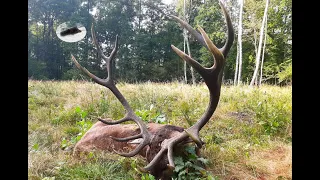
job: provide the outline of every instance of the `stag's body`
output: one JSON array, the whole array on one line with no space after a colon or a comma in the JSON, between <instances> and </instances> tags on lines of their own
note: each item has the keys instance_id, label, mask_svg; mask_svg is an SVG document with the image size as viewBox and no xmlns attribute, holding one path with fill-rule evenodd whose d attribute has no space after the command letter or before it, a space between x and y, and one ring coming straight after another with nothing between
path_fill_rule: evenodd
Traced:
<instances>
[{"instance_id":1,"label":"stag's body","mask_svg":"<svg viewBox=\"0 0 320 180\"><path fill-rule=\"evenodd\" d=\"M119 142L109 137L123 138L129 136L138 135L140 130L135 124L126 124L122 125L118 124L112 125L108 125L102 122L98 121L85 133L81 139L75 146L73 152L74 155L78 156L82 153L86 152L90 152L94 150L105 150L110 152L114 151L131 151L135 149L138 144L133 142L125 143ZM175 136L179 133L183 132L184 128L180 127L169 125L153 123L148 123L147 126L150 133L154 136L153 145L149 145L155 147L156 143L160 143L166 138L170 138ZM152 159L153 155L157 152L156 148L150 148L144 147L138 154L148 159Z\"/></svg>"},{"instance_id":2,"label":"stag's body","mask_svg":"<svg viewBox=\"0 0 320 180\"><path fill-rule=\"evenodd\" d=\"M107 151L111 152L116 151L132 151L137 147L137 143L130 142L126 143L119 142L110 137L122 138L130 136L138 135L140 130L135 124L126 124L122 125L118 124L112 125L108 125L102 122L98 121L89 129L81 139L75 146L73 151L73 155L81 157L80 154L83 153L88 153L94 151ZM161 124L153 123L148 123L147 128L150 133L153 137L153 139L148 147L145 147L137 154L143 157L149 162L154 158L161 148L160 144L165 140L176 136L184 131L184 128L177 126ZM165 156L164 159L154 166L149 172L155 176L163 180L170 179L170 172L166 172L168 160Z\"/></svg>"},{"instance_id":3,"label":"stag's body","mask_svg":"<svg viewBox=\"0 0 320 180\"><path fill-rule=\"evenodd\" d=\"M78 68L84 72L97 83L110 89L124 107L126 111L125 115L122 119L114 121L101 119L98 119L107 126L122 123L128 121L134 121L139 128L139 130L127 134L126 137L117 135L117 133L110 133L107 138L120 142L129 142L133 140L139 139L139 144L135 146L127 145L121 148L130 147L129 150L133 150L127 153L116 151L120 156L131 157L138 154L142 155L144 154L147 159L148 165L143 168L143 170L148 171L158 179L169 179L175 166L173 159L173 154L176 153L176 148L187 143L195 142L198 148L201 148L204 143L199 136L199 132L202 128L211 118L218 104L220 96L221 84L223 71L225 64L226 57L234 41L234 33L230 18L223 4L220 1L220 5L223 11L227 23L228 35L225 45L220 50L215 46L201 27L199 27L200 33L194 29L188 24L176 16L170 15L170 17L178 22L194 36L196 40L210 51L214 58L214 63L212 67L206 68L201 65L195 60L171 44L172 49L201 75L210 92L210 100L207 109L202 116L194 125L187 129L175 126L166 126L158 127L156 131L152 131L134 112L127 101L115 85L112 75L111 62L115 55L117 50L118 38L116 38L115 48L114 48L109 57L105 56L99 46L92 26L91 30L92 34L92 38L100 56L106 61L106 67L108 75L107 79L101 79L92 74L80 65L72 55L72 59ZM91 134L94 130L89 131ZM84 139L89 135L85 135Z\"/></svg>"}]
</instances>

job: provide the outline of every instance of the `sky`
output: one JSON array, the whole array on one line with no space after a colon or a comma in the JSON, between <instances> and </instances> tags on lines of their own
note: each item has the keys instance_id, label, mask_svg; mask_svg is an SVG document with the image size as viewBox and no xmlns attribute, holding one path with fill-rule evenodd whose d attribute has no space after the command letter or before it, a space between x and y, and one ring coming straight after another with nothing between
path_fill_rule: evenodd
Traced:
<instances>
[{"instance_id":1,"label":"sky","mask_svg":"<svg viewBox=\"0 0 320 180\"><path fill-rule=\"evenodd\" d=\"M162 2L166 4L170 4L173 0L162 0Z\"/></svg>"},{"instance_id":2,"label":"sky","mask_svg":"<svg viewBox=\"0 0 320 180\"><path fill-rule=\"evenodd\" d=\"M162 2L168 5L169 4L173 2L173 0L162 0ZM95 14L96 12L96 8L93 8L93 11L89 14Z\"/></svg>"}]
</instances>

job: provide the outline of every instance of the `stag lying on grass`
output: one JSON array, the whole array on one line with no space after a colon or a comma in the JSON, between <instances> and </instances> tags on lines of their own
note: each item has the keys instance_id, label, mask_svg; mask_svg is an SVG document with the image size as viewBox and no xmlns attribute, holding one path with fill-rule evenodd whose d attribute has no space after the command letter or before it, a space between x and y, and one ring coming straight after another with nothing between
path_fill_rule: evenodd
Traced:
<instances>
[{"instance_id":1,"label":"stag lying on grass","mask_svg":"<svg viewBox=\"0 0 320 180\"><path fill-rule=\"evenodd\" d=\"M234 32L230 18L223 4L219 2L225 17L227 25L227 39L225 44L220 50L216 47L202 28L200 26L198 29L200 33L194 29L188 24L176 16L170 15L171 18L175 20L191 33L199 43L206 47L209 52L214 56L214 63L212 67L208 68L202 66L195 60L171 44L172 49L201 75L210 92L210 99L208 107L200 119L193 125L187 129L175 126L150 123L146 124L136 115L125 98L115 85L111 67L111 62L114 58L116 54L118 46L118 37L116 37L115 46L109 57L105 56L99 46L92 25L91 29L93 41L100 56L106 61L107 79L102 79L94 75L80 65L72 54L72 59L76 66L91 78L95 82L110 89L126 110L125 116L121 120L101 119L91 128L75 146L74 152L87 151L95 149L114 151L121 156L130 157L139 154L146 157L148 164L142 169L149 172L158 179L169 179L175 166L173 158L177 148L187 143L194 142L200 149L204 143L199 136L199 132L212 116L219 102L223 70L225 65L226 57L234 41ZM132 124L118 125L128 121L134 121L138 127ZM132 141L138 141L138 145L131 144ZM131 150L127 153L123 151Z\"/></svg>"}]
</instances>

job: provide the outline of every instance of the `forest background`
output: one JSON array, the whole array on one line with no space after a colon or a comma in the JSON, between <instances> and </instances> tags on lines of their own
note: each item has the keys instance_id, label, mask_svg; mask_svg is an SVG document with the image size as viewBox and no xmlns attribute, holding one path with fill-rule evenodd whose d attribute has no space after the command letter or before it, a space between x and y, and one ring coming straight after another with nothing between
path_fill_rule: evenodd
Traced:
<instances>
[{"instance_id":1,"label":"forest background","mask_svg":"<svg viewBox=\"0 0 320 180\"><path fill-rule=\"evenodd\" d=\"M220 7L216 0L174 0L168 5L164 4L159 0L92 0L88 1L78 0L28 0L28 78L39 80L77 80L88 79L75 68L71 61L71 53L75 55L81 64L99 77L105 77L104 64L95 49L92 42L90 28L93 23L99 41L104 50L105 54L109 54L113 48L116 35L119 35L119 48L114 65L115 78L119 81L131 83L148 81L159 82L184 81L188 83L197 83L202 81L198 73L192 71L172 50L170 46L172 44L185 51L206 67L211 66L213 62L212 57L205 49L189 35L184 33L181 27L175 22L169 19L165 14L174 14L186 20L194 27L202 26L218 48L223 46L226 36L226 27ZM252 80L253 84L292 84L292 0L273 0L269 2L259 0L248 0L244 1L232 0L224 1L231 16L236 34L234 44L228 56L223 78L224 84L237 84L241 83L249 84ZM63 22L74 22L79 23L86 27L87 33L84 39L75 43L62 42L56 35L56 28ZM190 52L187 51L187 42L190 47Z\"/></svg>"}]
</instances>

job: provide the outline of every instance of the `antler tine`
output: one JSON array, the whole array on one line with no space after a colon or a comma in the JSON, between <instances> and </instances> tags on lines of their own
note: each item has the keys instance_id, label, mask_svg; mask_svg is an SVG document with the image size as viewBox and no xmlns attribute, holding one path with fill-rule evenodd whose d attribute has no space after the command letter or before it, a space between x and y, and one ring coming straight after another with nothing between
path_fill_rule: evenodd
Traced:
<instances>
[{"instance_id":1,"label":"antler tine","mask_svg":"<svg viewBox=\"0 0 320 180\"><path fill-rule=\"evenodd\" d=\"M220 51L213 43L209 38L207 34L205 32L200 26L199 29L199 30L205 41L205 43L206 43L209 50L212 54L214 57L214 64L212 68L222 68L222 64L223 65L225 60L223 55Z\"/></svg>"},{"instance_id":2,"label":"antler tine","mask_svg":"<svg viewBox=\"0 0 320 180\"><path fill-rule=\"evenodd\" d=\"M157 154L148 165L143 168L144 171L149 171L160 161L164 154L165 153L167 152L167 148L163 148L163 146Z\"/></svg>"},{"instance_id":3,"label":"antler tine","mask_svg":"<svg viewBox=\"0 0 320 180\"><path fill-rule=\"evenodd\" d=\"M100 47L99 46L98 42L97 41L94 29L93 22L91 26L91 31L92 39L94 44L97 49L99 56L100 56L105 60L107 61L111 59L109 58L103 54L103 53Z\"/></svg>"},{"instance_id":4,"label":"antler tine","mask_svg":"<svg viewBox=\"0 0 320 180\"><path fill-rule=\"evenodd\" d=\"M128 153L126 153L118 152L114 150L114 152L122 156L127 157L132 157L139 153L144 147L150 143L151 142L147 141L144 139L142 143L141 143L132 151ZM143 138L145 138L144 135L143 136L142 134ZM132 140L131 138L130 140Z\"/></svg>"},{"instance_id":5,"label":"antler tine","mask_svg":"<svg viewBox=\"0 0 320 180\"><path fill-rule=\"evenodd\" d=\"M139 126L140 130L140 134L124 138L120 138L112 137L114 140L122 142L131 140L139 138L143 138L143 140L134 150L129 153L123 153L115 152L123 156L129 157L133 156L139 153L144 147L150 143L151 139L151 135L148 131L146 126L140 118L134 114L134 112L130 106L125 98L115 85L112 76L112 71L111 62L114 58L116 54L118 47L118 36L116 36L115 46L111 53L109 57L105 56L100 48L95 35L94 29L92 24L91 30L92 34L92 38L95 45L99 54L106 62L108 76L106 79L102 79L96 76L91 73L85 68L80 65L73 55L71 55L73 61L78 68L90 77L97 83L108 88L113 93L123 106L127 112L125 116L122 119L114 121L105 120L100 118L98 120L106 124L110 125L122 123L128 121L133 121Z\"/></svg>"},{"instance_id":6,"label":"antler tine","mask_svg":"<svg viewBox=\"0 0 320 180\"><path fill-rule=\"evenodd\" d=\"M115 47L110 54L109 58L112 59L114 58L117 52L118 48L118 35L116 35L115 46Z\"/></svg>"},{"instance_id":7,"label":"antler tine","mask_svg":"<svg viewBox=\"0 0 320 180\"><path fill-rule=\"evenodd\" d=\"M227 20L228 32L228 36L227 41L223 48L219 50L212 42L204 31L200 26L199 30L202 36L196 31L188 24L175 16L170 16L176 20L184 27L203 45L211 52L214 57L214 65L210 68L206 68L202 66L195 60L177 48L175 46L171 45L174 51L184 60L190 65L196 69L203 78L209 90L210 96L209 104L205 112L199 120L192 126L177 136L168 139L161 144L161 149L154 158L148 165L144 167L144 170L151 170L161 159L167 151L168 162L169 160L168 168L173 170L175 166L173 159L173 147L177 146L180 143L186 141L189 137L196 143L199 148L201 148L203 144L199 136L199 132L203 126L207 123L213 114L218 104L220 96L222 74L225 63L225 58L227 54L230 49L234 39L233 29L230 18L226 10L220 1L220 5L222 8L224 13Z\"/></svg>"},{"instance_id":8,"label":"antler tine","mask_svg":"<svg viewBox=\"0 0 320 180\"><path fill-rule=\"evenodd\" d=\"M232 24L231 19L225 7L221 1L222 0L219 0L219 4L223 11L224 16L227 24L227 39L224 45L220 50L224 56L225 57L226 57L229 51L230 50L234 40L234 30Z\"/></svg>"},{"instance_id":9,"label":"antler tine","mask_svg":"<svg viewBox=\"0 0 320 180\"><path fill-rule=\"evenodd\" d=\"M203 38L199 32L198 32L193 28L186 22L181 19L178 17L174 15L169 15L169 17L173 18L175 20L180 23L181 26L189 31L200 44L207 48L208 48Z\"/></svg>"},{"instance_id":10,"label":"antler tine","mask_svg":"<svg viewBox=\"0 0 320 180\"><path fill-rule=\"evenodd\" d=\"M167 166L169 169L173 170L175 167L173 156L173 148L181 142L189 138L189 135L185 132L183 132L177 136L167 139L162 143L160 151L157 154L148 165L143 168L144 171L150 171L162 158L165 153L167 153L167 156L169 163Z\"/></svg>"},{"instance_id":11,"label":"antler tine","mask_svg":"<svg viewBox=\"0 0 320 180\"><path fill-rule=\"evenodd\" d=\"M142 138L142 134L141 133L133 136L123 138L119 138L113 137L111 135L111 138L117 141L122 142L123 142L136 139L141 138Z\"/></svg>"},{"instance_id":12,"label":"antler tine","mask_svg":"<svg viewBox=\"0 0 320 180\"><path fill-rule=\"evenodd\" d=\"M234 39L234 28L233 30L231 19L225 7L221 1L222 0L219 0L219 4L222 9L225 18L227 23L227 39L224 45L220 50L225 57L228 53L233 43ZM167 15L178 22L179 22L181 26L189 31L199 43L205 47L209 50L208 46L207 46L206 42L200 33L193 28L187 23L178 17L174 15Z\"/></svg>"},{"instance_id":13,"label":"antler tine","mask_svg":"<svg viewBox=\"0 0 320 180\"><path fill-rule=\"evenodd\" d=\"M113 81L112 78L113 72L112 74L111 62L114 58L118 49L118 35L116 35L116 38L114 48L110 54L110 56L108 57L104 55L97 41L95 33L93 26L93 23L91 27L92 37L93 41L97 49L98 53L106 62L107 71L108 75L107 80L112 81Z\"/></svg>"},{"instance_id":14,"label":"antler tine","mask_svg":"<svg viewBox=\"0 0 320 180\"><path fill-rule=\"evenodd\" d=\"M116 121L112 120L111 121L104 119L98 118L98 120L106 124L110 125L119 124L127 121L131 121L130 120L126 115L125 117L121 119Z\"/></svg>"},{"instance_id":15,"label":"antler tine","mask_svg":"<svg viewBox=\"0 0 320 180\"><path fill-rule=\"evenodd\" d=\"M202 76L206 76L206 73L204 72L206 68L205 68L199 63L188 55L184 53L184 52L177 48L173 45L171 45L172 49L184 60L191 66Z\"/></svg>"},{"instance_id":16,"label":"antler tine","mask_svg":"<svg viewBox=\"0 0 320 180\"><path fill-rule=\"evenodd\" d=\"M214 57L214 65L210 68L206 68L204 67L195 60L177 48L173 45L171 45L172 49L184 60L191 66L196 69L199 74L204 78L205 82L209 82L212 77L211 78L214 69L219 68L221 69L224 64L225 58L224 60L224 56L218 48L214 45L205 32L200 26L199 29L200 33L201 31L202 38L204 41L208 49L212 54Z\"/></svg>"},{"instance_id":17,"label":"antler tine","mask_svg":"<svg viewBox=\"0 0 320 180\"><path fill-rule=\"evenodd\" d=\"M106 83L105 80L101 79L98 77L97 77L91 73L85 68L81 66L72 54L71 53L71 58L77 67L79 69L89 76L90 77L97 83L101 85L104 85Z\"/></svg>"}]
</instances>

